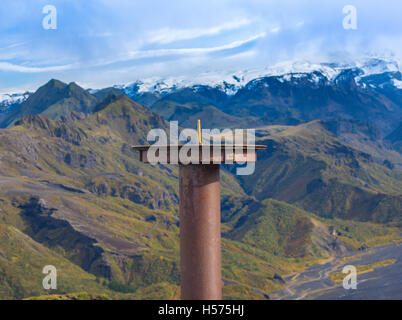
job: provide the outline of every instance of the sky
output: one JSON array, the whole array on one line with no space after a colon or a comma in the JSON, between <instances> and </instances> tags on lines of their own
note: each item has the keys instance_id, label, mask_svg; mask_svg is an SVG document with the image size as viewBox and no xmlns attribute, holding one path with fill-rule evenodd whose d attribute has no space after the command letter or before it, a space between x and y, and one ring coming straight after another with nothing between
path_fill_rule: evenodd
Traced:
<instances>
[{"instance_id":1,"label":"sky","mask_svg":"<svg viewBox=\"0 0 402 320\"><path fill-rule=\"evenodd\" d=\"M274 0L201 0L39 0L0 0L0 93L33 90L53 78L68 82L74 81L87 88L99 88L131 82L142 78L183 76L194 77L203 72L233 72L249 68L263 68L283 61L298 60L317 62L350 61L369 55L384 56L402 60L402 0L379 1L375 0ZM353 6L356 10L355 28L344 28L344 19L350 17L350 11L343 12L344 6ZM43 10L48 4L56 8L56 14L49 20L49 11Z\"/></svg>"}]
</instances>

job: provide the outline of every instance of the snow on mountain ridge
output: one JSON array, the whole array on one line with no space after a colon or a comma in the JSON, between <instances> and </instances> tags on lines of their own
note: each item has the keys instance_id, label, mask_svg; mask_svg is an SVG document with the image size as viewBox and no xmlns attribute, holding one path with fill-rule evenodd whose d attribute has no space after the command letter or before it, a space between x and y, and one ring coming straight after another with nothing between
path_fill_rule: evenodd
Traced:
<instances>
[{"instance_id":1,"label":"snow on mountain ridge","mask_svg":"<svg viewBox=\"0 0 402 320\"><path fill-rule=\"evenodd\" d=\"M121 86L116 86L130 94L136 93L153 92L157 92L161 94L165 94L175 90L187 87L203 86L204 85L219 89L230 95L234 94L248 83L253 80L271 76L281 77L283 81L288 81L304 75L318 72L325 76L329 81L333 81L343 70L350 69L360 69L362 73L356 80L366 76L388 72L397 72L400 70L398 61L392 60L386 60L379 58L371 58L353 63L344 64L332 63L312 63L305 61L288 61L279 63L269 67L261 68L255 68L234 72L205 72L191 78L183 76L177 77L155 77L143 79ZM312 81L318 83L320 80L317 74L313 74Z\"/></svg>"},{"instance_id":2,"label":"snow on mountain ridge","mask_svg":"<svg viewBox=\"0 0 402 320\"><path fill-rule=\"evenodd\" d=\"M311 75L307 80L318 85L322 79L321 74L329 81L334 81L341 72L348 69L356 69L361 70L361 74L355 76L355 81L364 88L368 86L362 81L362 78L372 75L388 72L399 72L401 63L393 59L387 59L375 57L371 57L352 63L311 63L307 61L289 61L281 62L271 66L263 68L252 68L235 72L229 71L224 72L214 71L204 72L191 77L187 76L169 77L154 77L142 79L126 84L113 86L116 88L123 90L127 95L132 96L147 92L155 92L163 95L182 88L191 88L196 91L201 86L207 86L219 89L229 95L234 95L239 89L244 87L253 80L257 80L266 77L273 76L278 77L278 81L285 82L293 81ZM7 110L10 106L21 103L29 97L30 93L27 92L10 94L6 93L0 93L0 112ZM390 84L401 90L402 88L400 78L391 80ZM100 90L92 90L91 88L90 93L94 93ZM375 87L371 83L369 87Z\"/></svg>"},{"instance_id":3,"label":"snow on mountain ridge","mask_svg":"<svg viewBox=\"0 0 402 320\"><path fill-rule=\"evenodd\" d=\"M0 93L0 112L5 111L11 106L14 105L19 104L23 102L29 97L31 93L29 92L23 92L18 93L14 93L12 94L4 93Z\"/></svg>"},{"instance_id":4,"label":"snow on mountain ridge","mask_svg":"<svg viewBox=\"0 0 402 320\"><path fill-rule=\"evenodd\" d=\"M357 63L356 66L364 72L364 76L367 76L375 74L379 74L387 72L397 72L400 70L399 65L400 65L398 61L394 60L385 60L377 58L372 58L366 61Z\"/></svg>"},{"instance_id":5,"label":"snow on mountain ridge","mask_svg":"<svg viewBox=\"0 0 402 320\"><path fill-rule=\"evenodd\" d=\"M393 79L393 82L394 86L398 88L398 89L402 89L402 81L395 79Z\"/></svg>"}]
</instances>

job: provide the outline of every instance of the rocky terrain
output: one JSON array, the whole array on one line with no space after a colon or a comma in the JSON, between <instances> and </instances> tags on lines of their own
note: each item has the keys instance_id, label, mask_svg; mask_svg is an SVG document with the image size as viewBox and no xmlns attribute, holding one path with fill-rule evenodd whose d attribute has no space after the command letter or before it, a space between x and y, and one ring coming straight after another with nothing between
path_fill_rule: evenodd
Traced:
<instances>
[{"instance_id":1,"label":"rocky terrain","mask_svg":"<svg viewBox=\"0 0 402 320\"><path fill-rule=\"evenodd\" d=\"M153 128L169 129L167 120L179 120L180 125L193 127L196 119L202 119L204 127L256 127L257 142L268 146L260 155L255 174L248 176L236 176L230 168L222 167L222 220L224 296L228 298L267 299L275 291L285 288L291 274L302 271L308 266L364 248L384 244L400 238L402 195L402 156L399 149L401 112L400 89L392 84L399 74L384 72L382 77L358 73L347 69L329 79L327 74L314 72L288 76L276 75L254 79L230 91L206 85L183 87L160 92L109 88L89 92L75 84L51 80L17 105L2 113L0 135L0 299L40 297L49 293L42 288L42 268L49 264L57 266L60 276L55 294L76 296L80 291L85 296L132 299L179 298L179 270L178 168L174 166L152 166L140 163L131 145L146 143L147 132Z\"/></svg>"}]
</instances>

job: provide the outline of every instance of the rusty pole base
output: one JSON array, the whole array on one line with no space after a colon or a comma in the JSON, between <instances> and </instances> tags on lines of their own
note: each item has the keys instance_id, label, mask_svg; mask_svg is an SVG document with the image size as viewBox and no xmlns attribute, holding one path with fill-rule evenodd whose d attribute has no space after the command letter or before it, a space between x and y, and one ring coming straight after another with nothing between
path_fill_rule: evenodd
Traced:
<instances>
[{"instance_id":1,"label":"rusty pole base","mask_svg":"<svg viewBox=\"0 0 402 320\"><path fill-rule=\"evenodd\" d=\"M180 189L180 256L181 278L181 299L186 300L220 300L222 296L221 259L221 236L220 213L220 187L219 164L191 164L189 165L180 165L179 181Z\"/></svg>"}]
</instances>

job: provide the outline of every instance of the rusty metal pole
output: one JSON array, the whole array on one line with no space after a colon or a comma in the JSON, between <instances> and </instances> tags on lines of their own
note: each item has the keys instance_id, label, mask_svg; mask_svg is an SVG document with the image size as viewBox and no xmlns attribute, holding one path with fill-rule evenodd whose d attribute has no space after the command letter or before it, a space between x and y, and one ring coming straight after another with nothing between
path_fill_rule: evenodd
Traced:
<instances>
[{"instance_id":1,"label":"rusty metal pole","mask_svg":"<svg viewBox=\"0 0 402 320\"><path fill-rule=\"evenodd\" d=\"M227 163L233 163L256 162L256 150L262 150L267 147L260 145L241 145L233 146L227 150L224 145L202 145L199 139L200 156L206 148L218 147L218 153L217 157L209 152L206 160L202 156L189 164L179 163L180 222L180 255L181 277L181 299L188 300L222 300L221 255L220 202L220 164ZM140 151L140 162L149 163L148 155L151 145L133 146L134 150ZM155 148L170 155L170 145ZM178 163L169 157L156 163ZM235 148L240 148L240 154L234 152ZM180 149L183 145L178 145L174 148ZM198 124L199 138L200 136L200 124Z\"/></svg>"},{"instance_id":2,"label":"rusty metal pole","mask_svg":"<svg viewBox=\"0 0 402 320\"><path fill-rule=\"evenodd\" d=\"M219 172L220 168L220 164L190 164L188 165L180 165L179 174L180 206L180 256L181 278L181 299L188 300L220 300L222 296L221 257L221 237L220 214L220 176Z\"/></svg>"}]
</instances>

